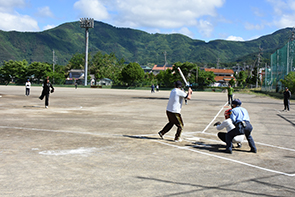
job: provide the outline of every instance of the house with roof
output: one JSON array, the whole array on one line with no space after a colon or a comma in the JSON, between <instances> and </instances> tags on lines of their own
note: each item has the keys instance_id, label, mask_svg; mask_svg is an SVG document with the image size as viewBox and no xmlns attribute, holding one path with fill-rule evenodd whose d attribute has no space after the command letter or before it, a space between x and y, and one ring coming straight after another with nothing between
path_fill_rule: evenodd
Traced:
<instances>
[{"instance_id":1,"label":"house with roof","mask_svg":"<svg viewBox=\"0 0 295 197\"><path fill-rule=\"evenodd\" d=\"M152 69L152 73L155 75L159 74L160 71L164 71L168 69L172 70L172 69L174 65L168 65L164 64L166 65L154 65L154 67Z\"/></svg>"},{"instance_id":2,"label":"house with roof","mask_svg":"<svg viewBox=\"0 0 295 197\"><path fill-rule=\"evenodd\" d=\"M146 73L150 73L152 70L153 69L147 66L141 66L141 67L144 71Z\"/></svg>"},{"instance_id":3,"label":"house with roof","mask_svg":"<svg viewBox=\"0 0 295 197\"><path fill-rule=\"evenodd\" d=\"M231 79L236 80L234 76L234 71L231 69L220 69L208 68L204 68L205 71L212 71L214 73L215 77L215 81L217 81L212 85L216 87L221 86L227 86L229 82Z\"/></svg>"},{"instance_id":4,"label":"house with roof","mask_svg":"<svg viewBox=\"0 0 295 197\"><path fill-rule=\"evenodd\" d=\"M74 84L76 82L80 85L84 84L84 69L72 69L67 72L69 73L67 78L66 79L65 84ZM94 81L95 77L93 74L89 74L89 75L91 78L91 82Z\"/></svg>"}]
</instances>

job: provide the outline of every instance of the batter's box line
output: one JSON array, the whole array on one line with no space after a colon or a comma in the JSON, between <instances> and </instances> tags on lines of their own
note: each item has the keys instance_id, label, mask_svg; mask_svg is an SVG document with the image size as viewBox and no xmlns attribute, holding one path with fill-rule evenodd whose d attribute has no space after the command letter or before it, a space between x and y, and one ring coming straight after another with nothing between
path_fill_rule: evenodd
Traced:
<instances>
[{"instance_id":1,"label":"batter's box line","mask_svg":"<svg viewBox=\"0 0 295 197\"><path fill-rule=\"evenodd\" d=\"M261 170L274 173L276 174L280 174L286 176L292 177L295 176L295 174L291 174L274 170L265 168L251 164L236 160L220 156L204 152L192 149L188 147L185 147L171 144L163 142L163 141L156 140L152 140L155 142L172 147L183 150L186 150L194 152L208 156L213 157L220 159L225 160L236 163L247 166Z\"/></svg>"}]
</instances>

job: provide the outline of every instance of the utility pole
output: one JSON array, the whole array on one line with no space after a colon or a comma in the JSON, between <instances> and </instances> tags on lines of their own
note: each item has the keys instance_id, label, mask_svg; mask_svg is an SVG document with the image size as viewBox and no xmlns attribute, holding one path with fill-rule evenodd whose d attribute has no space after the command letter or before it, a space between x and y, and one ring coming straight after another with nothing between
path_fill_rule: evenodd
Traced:
<instances>
[{"instance_id":1,"label":"utility pole","mask_svg":"<svg viewBox=\"0 0 295 197\"><path fill-rule=\"evenodd\" d=\"M84 75L84 86L87 86L88 67L88 47L89 33L88 29L90 28L94 28L94 19L92 18L80 18L80 26L81 28L85 28L85 58Z\"/></svg>"},{"instance_id":2,"label":"utility pole","mask_svg":"<svg viewBox=\"0 0 295 197\"><path fill-rule=\"evenodd\" d=\"M162 53L164 54L165 62L164 66L168 65L167 64L167 52L165 51Z\"/></svg>"},{"instance_id":3,"label":"utility pole","mask_svg":"<svg viewBox=\"0 0 295 197\"><path fill-rule=\"evenodd\" d=\"M198 82L198 66L196 66L196 85Z\"/></svg>"},{"instance_id":4,"label":"utility pole","mask_svg":"<svg viewBox=\"0 0 295 197\"><path fill-rule=\"evenodd\" d=\"M261 46L259 46L259 50L257 64L257 75L256 84L256 88L258 88L258 84L259 74L259 68L260 60L263 48L262 50Z\"/></svg>"},{"instance_id":5,"label":"utility pole","mask_svg":"<svg viewBox=\"0 0 295 197\"><path fill-rule=\"evenodd\" d=\"M55 71L55 65L57 60L55 55L55 51L53 49L53 75ZM54 75L53 77L53 85L54 83Z\"/></svg>"},{"instance_id":6,"label":"utility pole","mask_svg":"<svg viewBox=\"0 0 295 197\"><path fill-rule=\"evenodd\" d=\"M217 69L219 69L220 59L221 58L217 58Z\"/></svg>"}]
</instances>

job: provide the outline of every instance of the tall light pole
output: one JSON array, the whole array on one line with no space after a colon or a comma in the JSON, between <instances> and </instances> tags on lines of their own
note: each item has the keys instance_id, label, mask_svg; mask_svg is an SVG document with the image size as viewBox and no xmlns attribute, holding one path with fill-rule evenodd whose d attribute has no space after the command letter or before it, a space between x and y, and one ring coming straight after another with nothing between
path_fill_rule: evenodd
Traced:
<instances>
[{"instance_id":1,"label":"tall light pole","mask_svg":"<svg viewBox=\"0 0 295 197\"><path fill-rule=\"evenodd\" d=\"M80 26L81 28L85 28L85 58L84 75L84 86L87 86L87 80L88 72L87 74L88 68L88 47L89 33L88 29L90 28L94 28L94 19L92 18L80 18Z\"/></svg>"}]
</instances>

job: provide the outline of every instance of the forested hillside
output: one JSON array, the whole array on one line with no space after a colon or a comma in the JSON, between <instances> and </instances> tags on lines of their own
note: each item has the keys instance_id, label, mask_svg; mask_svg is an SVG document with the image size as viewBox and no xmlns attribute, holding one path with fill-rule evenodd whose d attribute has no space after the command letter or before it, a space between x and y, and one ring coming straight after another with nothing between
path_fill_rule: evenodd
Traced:
<instances>
[{"instance_id":1,"label":"forested hillside","mask_svg":"<svg viewBox=\"0 0 295 197\"><path fill-rule=\"evenodd\" d=\"M255 59L256 55L259 51L259 46L263 47L263 58L269 59L272 52L286 44L291 34L291 28L282 29L272 34L263 36L255 40L243 42L219 40L211 41L207 43L201 40L195 40L180 34L150 34L142 31L126 28L117 28L101 22L95 21L94 29L89 29L89 54L93 55L100 51L104 53L114 53L119 58L124 58L126 62L137 62L142 65L149 63L164 64L164 57L163 52L167 51L167 60L170 65L176 62L191 62L216 63L218 58L224 63L228 62L245 61L248 59ZM9 31L11 32L0 31L0 61L15 60L21 60L25 59L29 62L35 61L52 63L53 56L52 51L54 50L57 57L57 64L66 65L72 56L76 53L85 53L85 29L80 28L79 22L72 22L63 24L55 28L41 32L21 32Z\"/></svg>"}]
</instances>

